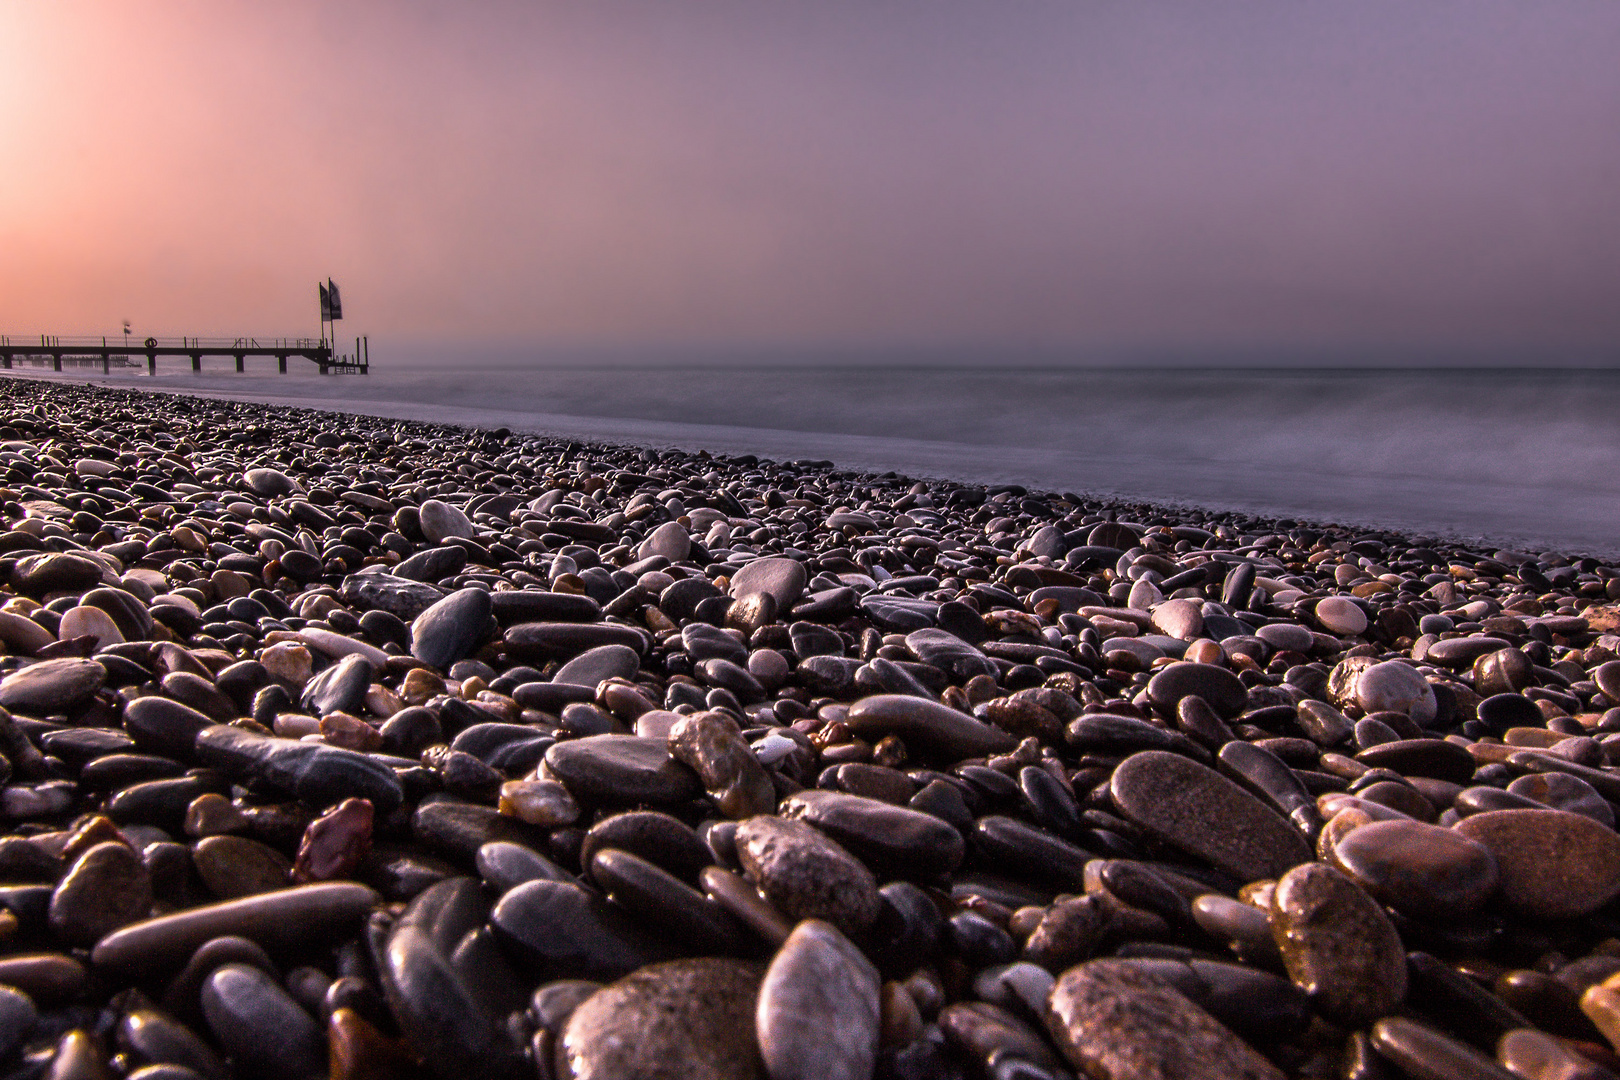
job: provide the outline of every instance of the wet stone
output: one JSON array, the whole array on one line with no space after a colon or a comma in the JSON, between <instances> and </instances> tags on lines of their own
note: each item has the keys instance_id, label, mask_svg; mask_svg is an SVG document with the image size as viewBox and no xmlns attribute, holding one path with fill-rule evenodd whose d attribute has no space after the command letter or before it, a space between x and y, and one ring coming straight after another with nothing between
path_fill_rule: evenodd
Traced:
<instances>
[{"instance_id":1,"label":"wet stone","mask_svg":"<svg viewBox=\"0 0 1620 1080\"><path fill-rule=\"evenodd\" d=\"M699 777L688 766L670 756L666 740L602 734L555 744L545 754L546 767L579 800L595 803L681 803L696 797L703 791Z\"/></svg>"},{"instance_id":2,"label":"wet stone","mask_svg":"<svg viewBox=\"0 0 1620 1080\"><path fill-rule=\"evenodd\" d=\"M1490 850L1499 866L1502 902L1519 915L1541 919L1571 919L1590 914L1620 894L1620 836L1588 817L1559 810L1505 809L1471 815L1455 826L1458 833Z\"/></svg>"},{"instance_id":3,"label":"wet stone","mask_svg":"<svg viewBox=\"0 0 1620 1080\"><path fill-rule=\"evenodd\" d=\"M552 683L585 686L594 689L602 682L612 678L632 679L639 669L640 657L637 651L626 646L610 644L589 649L563 664L552 677Z\"/></svg>"},{"instance_id":4,"label":"wet stone","mask_svg":"<svg viewBox=\"0 0 1620 1080\"><path fill-rule=\"evenodd\" d=\"M1377 821L1356 828L1333 845L1332 862L1382 903L1418 918L1441 919L1476 912L1494 892L1498 881L1496 861L1488 849L1453 830L1413 821Z\"/></svg>"},{"instance_id":5,"label":"wet stone","mask_svg":"<svg viewBox=\"0 0 1620 1080\"><path fill-rule=\"evenodd\" d=\"M758 966L720 957L671 961L646 967L596 992L573 1011L557 1043L558 1072L578 1080L615 1080L636 1076L676 1076L697 1080L764 1080L765 1074L752 1026L762 977Z\"/></svg>"},{"instance_id":6,"label":"wet stone","mask_svg":"<svg viewBox=\"0 0 1620 1080\"><path fill-rule=\"evenodd\" d=\"M1244 1080L1280 1080L1284 1074L1230 1030L1161 979L1124 961L1098 960L1075 967L1062 975L1050 994L1044 1018L1048 1030L1067 1060L1079 1071L1098 1080L1175 1080L1195 1076L1218 1076Z\"/></svg>"},{"instance_id":7,"label":"wet stone","mask_svg":"<svg viewBox=\"0 0 1620 1080\"><path fill-rule=\"evenodd\" d=\"M245 837L227 836L213 836L200 841L193 849L193 861L198 875L212 894L222 900L229 900L278 890L287 887L292 864L284 855L267 845Z\"/></svg>"},{"instance_id":8,"label":"wet stone","mask_svg":"<svg viewBox=\"0 0 1620 1080\"><path fill-rule=\"evenodd\" d=\"M43 716L68 711L92 698L106 681L107 671L101 664L89 659L67 658L36 662L0 680L0 707L12 711Z\"/></svg>"},{"instance_id":9,"label":"wet stone","mask_svg":"<svg viewBox=\"0 0 1620 1080\"><path fill-rule=\"evenodd\" d=\"M1115 770L1109 789L1114 804L1123 816L1173 846L1245 881L1277 876L1289 868L1311 860L1311 850L1302 835L1275 812L1213 770L1177 755L1162 751L1147 751L1131 756Z\"/></svg>"},{"instance_id":10,"label":"wet stone","mask_svg":"<svg viewBox=\"0 0 1620 1080\"><path fill-rule=\"evenodd\" d=\"M532 976L540 979L567 976L604 981L619 978L661 957L661 948L639 930L623 911L578 885L548 880L530 880L511 889L501 897L490 914L490 924L497 936Z\"/></svg>"},{"instance_id":11,"label":"wet stone","mask_svg":"<svg viewBox=\"0 0 1620 1080\"><path fill-rule=\"evenodd\" d=\"M1279 879L1273 894L1270 917L1273 933L1292 981L1309 994L1322 1015L1345 1026L1357 1027L1392 1011L1406 995L1407 963L1400 936L1377 902L1346 876L1320 863L1297 866Z\"/></svg>"},{"instance_id":12,"label":"wet stone","mask_svg":"<svg viewBox=\"0 0 1620 1080\"><path fill-rule=\"evenodd\" d=\"M747 564L731 576L730 596L741 597L756 593L768 594L775 600L778 610L788 610L802 593L808 580L803 564L794 559L770 557L755 560Z\"/></svg>"},{"instance_id":13,"label":"wet stone","mask_svg":"<svg viewBox=\"0 0 1620 1080\"><path fill-rule=\"evenodd\" d=\"M838 842L881 875L924 880L954 871L964 858L964 844L957 830L934 816L874 799L822 790L808 790L794 794L782 802L781 816L806 821Z\"/></svg>"},{"instance_id":14,"label":"wet stone","mask_svg":"<svg viewBox=\"0 0 1620 1080\"><path fill-rule=\"evenodd\" d=\"M364 711L366 694L372 682L375 672L374 664L363 655L354 654L345 656L316 675L306 686L301 698L302 707L318 717L334 712L358 713Z\"/></svg>"},{"instance_id":15,"label":"wet stone","mask_svg":"<svg viewBox=\"0 0 1620 1080\"><path fill-rule=\"evenodd\" d=\"M123 842L110 841L95 845L81 855L51 896L49 916L50 929L64 940L82 946L91 945L113 930L145 918L150 912L153 900L151 878L139 855Z\"/></svg>"},{"instance_id":16,"label":"wet stone","mask_svg":"<svg viewBox=\"0 0 1620 1080\"><path fill-rule=\"evenodd\" d=\"M489 593L483 589L467 588L458 591L433 604L415 618L410 627L411 654L425 664L443 670L472 653L490 630L492 607Z\"/></svg>"},{"instance_id":17,"label":"wet stone","mask_svg":"<svg viewBox=\"0 0 1620 1080\"><path fill-rule=\"evenodd\" d=\"M1148 683L1147 693L1155 705L1172 710L1184 697L1195 696L1206 702L1223 718L1230 718L1242 711L1247 700L1247 690L1232 672L1216 665L1175 662L1159 670Z\"/></svg>"},{"instance_id":18,"label":"wet stone","mask_svg":"<svg viewBox=\"0 0 1620 1080\"><path fill-rule=\"evenodd\" d=\"M201 1004L210 1029L238 1067L248 1074L270 1077L304 1078L326 1076L326 1046L320 1025L265 972L245 964L227 964L210 975L203 984Z\"/></svg>"},{"instance_id":19,"label":"wet stone","mask_svg":"<svg viewBox=\"0 0 1620 1080\"><path fill-rule=\"evenodd\" d=\"M846 721L851 732L875 740L887 735L897 735L910 748L954 760L1010 751L1017 743L1011 735L947 706L907 695L879 695L861 699L850 708Z\"/></svg>"},{"instance_id":20,"label":"wet stone","mask_svg":"<svg viewBox=\"0 0 1620 1080\"><path fill-rule=\"evenodd\" d=\"M876 920L881 906L873 873L835 842L804 822L761 816L742 822L736 830L736 852L745 871L772 904L793 919L820 918L851 935L860 934Z\"/></svg>"},{"instance_id":21,"label":"wet stone","mask_svg":"<svg viewBox=\"0 0 1620 1080\"><path fill-rule=\"evenodd\" d=\"M728 818L739 819L772 812L777 804L773 782L728 714L710 711L679 719L669 730L668 745L670 754L694 771L722 814Z\"/></svg>"}]
</instances>

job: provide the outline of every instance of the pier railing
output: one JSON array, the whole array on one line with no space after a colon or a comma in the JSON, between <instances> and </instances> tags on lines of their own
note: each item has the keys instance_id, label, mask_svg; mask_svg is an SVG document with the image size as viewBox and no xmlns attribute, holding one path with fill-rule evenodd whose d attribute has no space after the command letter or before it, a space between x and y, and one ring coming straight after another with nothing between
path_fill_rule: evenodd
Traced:
<instances>
[{"instance_id":1,"label":"pier railing","mask_svg":"<svg viewBox=\"0 0 1620 1080\"><path fill-rule=\"evenodd\" d=\"M113 364L132 367L141 356L146 359L149 374L155 374L158 357L188 357L193 371L200 373L203 357L234 357L236 372L243 372L248 357L276 357L281 373L286 373L288 356L299 356L316 363L322 373L369 373L369 339L357 336L353 354L338 354L336 341L324 338L187 337L148 337L140 339L99 336L30 336L0 335L0 367L10 369L15 361L37 364L48 362L59 372L65 363L80 365L86 362L99 362L106 373Z\"/></svg>"}]
</instances>

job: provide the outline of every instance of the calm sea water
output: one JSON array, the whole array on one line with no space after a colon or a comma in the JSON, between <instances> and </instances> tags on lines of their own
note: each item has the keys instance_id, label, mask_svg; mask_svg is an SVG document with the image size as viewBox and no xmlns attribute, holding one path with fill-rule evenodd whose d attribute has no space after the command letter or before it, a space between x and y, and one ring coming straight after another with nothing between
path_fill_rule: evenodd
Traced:
<instances>
[{"instance_id":1,"label":"calm sea water","mask_svg":"<svg viewBox=\"0 0 1620 1080\"><path fill-rule=\"evenodd\" d=\"M1466 538L1530 549L1620 554L1620 370L985 369L956 367L750 366L535 366L501 362L436 367L379 360L368 377L256 374L159 368L159 374L63 375L59 378L563 435L583 439L792 458L826 458L846 467L1099 494Z\"/></svg>"}]
</instances>

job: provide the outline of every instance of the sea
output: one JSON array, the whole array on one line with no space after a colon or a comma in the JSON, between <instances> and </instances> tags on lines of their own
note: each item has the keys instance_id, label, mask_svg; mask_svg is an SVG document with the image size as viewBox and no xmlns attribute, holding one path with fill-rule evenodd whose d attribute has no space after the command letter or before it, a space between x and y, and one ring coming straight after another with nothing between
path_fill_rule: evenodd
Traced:
<instances>
[{"instance_id":1,"label":"sea","mask_svg":"<svg viewBox=\"0 0 1620 1080\"><path fill-rule=\"evenodd\" d=\"M1163 366L1095 367L901 363L701 361L449 359L420 354L393 359L375 348L369 376L319 375L308 361L291 359L287 376L265 360L236 375L229 360L207 360L200 375L185 360L100 374L99 367L62 373L26 368L12 374L561 436L577 440L832 462L843 468L1031 488L1380 529L1521 550L1612 557L1620 553L1620 369Z\"/></svg>"}]
</instances>

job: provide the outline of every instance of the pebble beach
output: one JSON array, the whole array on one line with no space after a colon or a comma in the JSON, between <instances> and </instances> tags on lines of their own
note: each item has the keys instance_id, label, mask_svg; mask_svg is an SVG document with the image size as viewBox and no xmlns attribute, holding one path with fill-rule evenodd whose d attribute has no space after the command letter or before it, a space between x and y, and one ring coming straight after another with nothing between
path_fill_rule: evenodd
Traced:
<instances>
[{"instance_id":1,"label":"pebble beach","mask_svg":"<svg viewBox=\"0 0 1620 1080\"><path fill-rule=\"evenodd\" d=\"M0 1080L225 1080L229 1078L524 1080L1028 1080L1228 1077L1599 1080L1620 1074L1620 570L1611 558L1503 549L1382 530L839 468L832 462L655 449L9 377L0 394Z\"/></svg>"}]
</instances>

